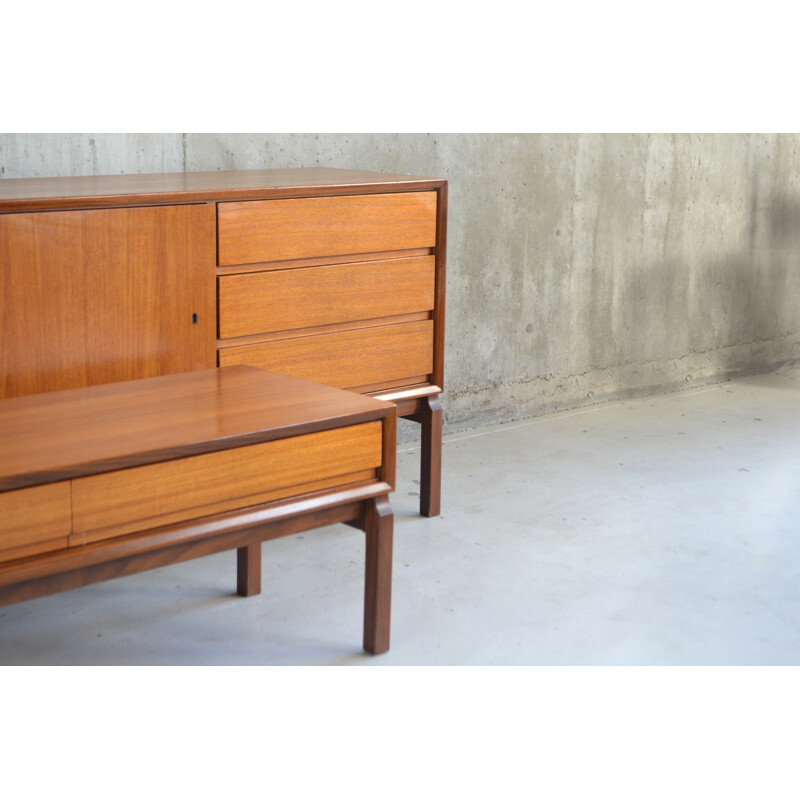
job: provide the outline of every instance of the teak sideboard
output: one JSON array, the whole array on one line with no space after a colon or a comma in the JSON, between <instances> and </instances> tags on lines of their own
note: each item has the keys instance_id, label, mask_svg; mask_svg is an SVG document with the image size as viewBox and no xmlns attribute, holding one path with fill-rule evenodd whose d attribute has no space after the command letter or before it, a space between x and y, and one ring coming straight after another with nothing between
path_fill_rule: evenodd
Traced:
<instances>
[{"instance_id":1,"label":"teak sideboard","mask_svg":"<svg viewBox=\"0 0 800 800\"><path fill-rule=\"evenodd\" d=\"M401 415L422 425L420 512L431 517L440 511L447 182L441 179L327 168L296 169L0 180L0 397L11 397L232 365L250 365L392 401Z\"/></svg>"}]
</instances>

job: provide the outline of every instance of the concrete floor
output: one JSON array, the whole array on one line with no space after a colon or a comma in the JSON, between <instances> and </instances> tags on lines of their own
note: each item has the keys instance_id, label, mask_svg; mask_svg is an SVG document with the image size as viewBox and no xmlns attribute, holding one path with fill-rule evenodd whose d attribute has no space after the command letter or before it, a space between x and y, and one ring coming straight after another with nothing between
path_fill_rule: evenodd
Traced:
<instances>
[{"instance_id":1,"label":"concrete floor","mask_svg":"<svg viewBox=\"0 0 800 800\"><path fill-rule=\"evenodd\" d=\"M361 652L363 534L342 525L264 544L264 593L249 600L235 597L235 555L222 554L0 609L0 663L7 665L70 664L453 665L797 665L800 660L800 367L675 394L633 400L445 437L443 515L430 520L417 516L417 448L403 445L393 506L396 514L392 641L390 653L371 658Z\"/></svg>"}]
</instances>

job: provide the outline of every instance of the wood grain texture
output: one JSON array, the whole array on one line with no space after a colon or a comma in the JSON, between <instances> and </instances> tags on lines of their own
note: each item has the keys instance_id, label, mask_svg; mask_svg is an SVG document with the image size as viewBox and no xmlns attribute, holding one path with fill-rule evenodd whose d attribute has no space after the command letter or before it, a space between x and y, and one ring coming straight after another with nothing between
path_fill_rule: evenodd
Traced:
<instances>
[{"instance_id":1,"label":"wood grain texture","mask_svg":"<svg viewBox=\"0 0 800 800\"><path fill-rule=\"evenodd\" d=\"M224 203L218 204L218 245L220 266L260 262L429 247L436 245L436 192L400 192L391 194L358 195L335 197Z\"/></svg>"},{"instance_id":2,"label":"wood grain texture","mask_svg":"<svg viewBox=\"0 0 800 800\"><path fill-rule=\"evenodd\" d=\"M215 369L132 382L117 383L0 401L0 439L3 455L0 461L0 490L16 488L215 451L379 419L394 411L392 404L244 366Z\"/></svg>"},{"instance_id":3,"label":"wood grain texture","mask_svg":"<svg viewBox=\"0 0 800 800\"><path fill-rule=\"evenodd\" d=\"M244 597L254 596L261 592L262 567L262 545L260 541L237 549L237 595Z\"/></svg>"},{"instance_id":4,"label":"wood grain texture","mask_svg":"<svg viewBox=\"0 0 800 800\"><path fill-rule=\"evenodd\" d=\"M169 461L75 479L72 486L74 545L227 511L347 483L372 479L381 462L381 423L377 421Z\"/></svg>"},{"instance_id":5,"label":"wood grain texture","mask_svg":"<svg viewBox=\"0 0 800 800\"><path fill-rule=\"evenodd\" d=\"M433 361L433 321L425 321L396 325L389 325L315 336L273 341L265 344L226 348L219 351L220 366L235 364L248 364L284 374L316 381L339 388L349 388L368 384L373 392L382 382L395 382L399 379L431 373Z\"/></svg>"},{"instance_id":6,"label":"wood grain texture","mask_svg":"<svg viewBox=\"0 0 800 800\"><path fill-rule=\"evenodd\" d=\"M342 332L388 325L392 325L431 320L431 311L422 311L388 317L375 318L296 329L275 331L271 332L218 340L217 345L218 349L223 349L253 344L261 344L272 341Z\"/></svg>"},{"instance_id":7,"label":"wood grain texture","mask_svg":"<svg viewBox=\"0 0 800 800\"><path fill-rule=\"evenodd\" d=\"M0 183L0 226L13 218L34 217L42 232L22 232L22 242L1 250L13 238L0 229L0 397L190 369L198 364L165 363L160 318L168 332L172 315L166 298L179 296L187 269L170 270L160 277L145 268L134 292L127 274L140 271L137 251L114 226L121 217L107 216L98 240L64 231L54 247L50 222L72 213L84 220L114 211L148 214L179 204L193 204L204 220L203 234L179 235L178 255L195 245L199 257L184 262L206 279L209 259L216 265L216 208L254 208L276 203L290 209L301 208L295 202L309 203L309 215L289 213L286 234L291 245L285 260L222 266L212 271L225 278L238 271L287 270L367 259L434 256L434 307L426 313L432 321L432 342L423 342L424 354L432 349L431 366L396 370L405 357L393 350L392 378L357 375L353 363L338 370L319 360L320 376L333 371L337 384L366 393L386 391L400 397L400 412L417 407L404 392L413 388L415 398L430 393L420 383L442 388L444 375L445 285L447 181L438 178L314 167L298 169L5 180ZM128 252L120 266L98 278L88 269L75 271L73 265L86 257L86 250ZM336 333L335 326L374 325L378 316L284 329L255 335L283 337L285 332ZM242 361L241 353L216 356L214 324L204 334L203 366ZM403 204L424 198L428 209L418 217L384 205L388 196ZM274 362L276 351L251 351L246 356L254 363ZM9 252L18 247L34 268L6 267L19 256ZM322 352L338 359L336 343L345 341L325 338ZM425 230L424 245L408 247L416 231ZM148 240L158 256L164 248L158 235ZM217 289L212 273L205 294L213 300ZM369 362L382 358L379 351L368 344ZM135 299L132 292L153 293L145 303ZM310 247L315 255L298 257L296 248ZM384 322L394 324L411 315L393 315ZM405 229L395 250L390 238ZM142 357L150 364L143 371L135 365ZM203 328L210 315L201 312L198 324ZM304 372L310 380L324 380L312 371ZM239 344L262 345L245 337ZM370 206L384 211L362 215ZM258 236L273 236L256 225ZM21 281L30 281L30 291L23 291ZM307 244L321 231L318 245ZM289 371L291 358L280 358ZM300 235L291 226L300 220ZM144 334L132 341L133 330ZM352 363L358 355L347 353Z\"/></svg>"},{"instance_id":8,"label":"wood grain texture","mask_svg":"<svg viewBox=\"0 0 800 800\"><path fill-rule=\"evenodd\" d=\"M446 292L446 258L448 207L448 184L444 182L437 190L437 206L435 267L436 279L435 284L434 327L434 361L431 382L443 388L444 384L445 324Z\"/></svg>"},{"instance_id":9,"label":"wood grain texture","mask_svg":"<svg viewBox=\"0 0 800 800\"><path fill-rule=\"evenodd\" d=\"M396 483L396 440L397 418L396 409L393 408L393 413L389 414L382 420L383 428L383 448L380 473L381 480L394 490Z\"/></svg>"},{"instance_id":10,"label":"wood grain texture","mask_svg":"<svg viewBox=\"0 0 800 800\"><path fill-rule=\"evenodd\" d=\"M0 492L0 604L15 602L229 549L237 549L237 592L247 597L261 589L261 541L337 522L362 523L367 535L365 601L363 643L369 653L385 652L389 643L391 584L392 517L387 498L394 476L396 411L393 405L293 379L235 367L154 379L0 401L0 419L7 408L15 410L17 421L34 424L44 408L66 428L74 427L73 419L60 419L58 412L77 398L84 417L81 433L88 442L96 438L86 406L92 404L102 424L104 407L110 407L114 419L122 408L137 409L136 401L157 395L163 403L176 394L177 385L216 387L217 409L206 406L198 416L215 418L250 436L250 425L245 423L253 400L225 396L227 390L252 383L263 392L269 386L283 388L285 397L276 404L278 421L285 421L294 399L306 400L313 394L327 398L335 395L344 405L332 427L292 436L291 431L332 421L318 416L278 430L283 437L237 447L237 436L222 437L223 449L194 456L195 440L176 447L172 459L97 474L84 462L85 475L68 481ZM379 412L379 418L347 425L353 405ZM33 536L46 552L20 553ZM67 520L71 520L68 548L62 543ZM140 438L147 439L147 426L139 423ZM52 536L61 532L60 548ZM42 439L41 433L33 429L32 438Z\"/></svg>"},{"instance_id":11,"label":"wood grain texture","mask_svg":"<svg viewBox=\"0 0 800 800\"><path fill-rule=\"evenodd\" d=\"M391 389L402 389L403 394L409 391L422 390L422 394L429 393L430 384L427 381L429 376L424 375L420 376L413 376L395 381L385 381L380 384L355 387L350 387L349 391L354 391L360 393L378 397L384 400L385 394L391 394ZM389 399L386 401L394 403L395 400Z\"/></svg>"},{"instance_id":12,"label":"wood grain texture","mask_svg":"<svg viewBox=\"0 0 800 800\"><path fill-rule=\"evenodd\" d=\"M0 493L0 560L8 560L67 546L71 525L71 502L69 481Z\"/></svg>"},{"instance_id":13,"label":"wood grain texture","mask_svg":"<svg viewBox=\"0 0 800 800\"><path fill-rule=\"evenodd\" d=\"M203 556L301 532L315 528L355 519L363 512L363 498L385 493L386 487L378 486L345 491L315 499L280 503L242 513L236 512L98 543L75 549L51 553L39 557L0 565L0 605L16 602Z\"/></svg>"},{"instance_id":14,"label":"wood grain texture","mask_svg":"<svg viewBox=\"0 0 800 800\"><path fill-rule=\"evenodd\" d=\"M219 335L221 339L365 320L432 310L434 306L434 256L338 265L222 276L218 279L219 315Z\"/></svg>"},{"instance_id":15,"label":"wood grain texture","mask_svg":"<svg viewBox=\"0 0 800 800\"><path fill-rule=\"evenodd\" d=\"M0 397L9 397L214 367L216 341L213 209L203 205L0 215Z\"/></svg>"},{"instance_id":16,"label":"wood grain texture","mask_svg":"<svg viewBox=\"0 0 800 800\"><path fill-rule=\"evenodd\" d=\"M252 264L217 267L217 275L240 274L273 270L281 270L330 265L354 263L353 255L339 255L281 261L261 262ZM357 257L357 263L372 261L383 261L395 258L404 258L421 257L433 255L434 248L416 248L392 251L384 251L376 253L359 253Z\"/></svg>"},{"instance_id":17,"label":"wood grain texture","mask_svg":"<svg viewBox=\"0 0 800 800\"><path fill-rule=\"evenodd\" d=\"M414 419L421 424L420 473L421 477L420 508L421 515L430 517L439 515L441 507L441 477L442 455L443 411L439 397L424 397Z\"/></svg>"},{"instance_id":18,"label":"wood grain texture","mask_svg":"<svg viewBox=\"0 0 800 800\"><path fill-rule=\"evenodd\" d=\"M367 504L364 520L366 539L365 592L363 646L365 651L372 654L378 654L388 651L390 644L390 632L393 544L393 514L386 497L379 497Z\"/></svg>"},{"instance_id":19,"label":"wood grain texture","mask_svg":"<svg viewBox=\"0 0 800 800\"><path fill-rule=\"evenodd\" d=\"M40 576L62 573L111 561L120 562L140 554L149 554L176 545L194 551L198 556L219 550L203 550L203 542L225 534L246 531L247 535L230 545L236 548L314 527L315 520L319 525L331 524L329 515L336 509L343 515L334 521L356 520L363 509L363 500L386 494L390 488L380 481L372 484L320 492L314 495L292 498L261 506L242 509L91 544L0 565L0 586L30 581ZM186 558L196 557L187 553ZM275 523L281 524L273 530Z\"/></svg>"},{"instance_id":20,"label":"wood grain texture","mask_svg":"<svg viewBox=\"0 0 800 800\"><path fill-rule=\"evenodd\" d=\"M220 200L256 199L274 197L319 196L354 192L365 193L405 190L435 189L442 185L442 179L408 175L321 167L263 170L193 172L9 179L0 180L0 212L63 208L112 207L152 204L192 203Z\"/></svg>"},{"instance_id":21,"label":"wood grain texture","mask_svg":"<svg viewBox=\"0 0 800 800\"><path fill-rule=\"evenodd\" d=\"M0 215L0 382L0 397L16 396L54 389L86 385L87 354L84 328L86 292L82 225L85 215L81 212L69 213Z\"/></svg>"}]
</instances>

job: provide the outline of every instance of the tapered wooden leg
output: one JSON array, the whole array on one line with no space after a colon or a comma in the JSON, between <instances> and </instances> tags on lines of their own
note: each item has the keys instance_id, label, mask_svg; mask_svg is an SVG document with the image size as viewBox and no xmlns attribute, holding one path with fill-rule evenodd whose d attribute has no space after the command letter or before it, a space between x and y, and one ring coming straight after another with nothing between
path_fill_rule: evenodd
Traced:
<instances>
[{"instance_id":1,"label":"tapered wooden leg","mask_svg":"<svg viewBox=\"0 0 800 800\"><path fill-rule=\"evenodd\" d=\"M390 636L393 530L393 515L387 495L368 501L365 519L366 546L365 598L363 646L365 651L372 654L379 654L389 650Z\"/></svg>"},{"instance_id":2,"label":"tapered wooden leg","mask_svg":"<svg viewBox=\"0 0 800 800\"><path fill-rule=\"evenodd\" d=\"M423 402L421 410L416 416L421 425L420 514L429 517L440 515L441 499L442 430L443 426L442 407L438 396L427 398Z\"/></svg>"},{"instance_id":3,"label":"tapered wooden leg","mask_svg":"<svg viewBox=\"0 0 800 800\"><path fill-rule=\"evenodd\" d=\"M256 595L261 592L261 542L237 549L237 593L241 596L246 597Z\"/></svg>"}]
</instances>

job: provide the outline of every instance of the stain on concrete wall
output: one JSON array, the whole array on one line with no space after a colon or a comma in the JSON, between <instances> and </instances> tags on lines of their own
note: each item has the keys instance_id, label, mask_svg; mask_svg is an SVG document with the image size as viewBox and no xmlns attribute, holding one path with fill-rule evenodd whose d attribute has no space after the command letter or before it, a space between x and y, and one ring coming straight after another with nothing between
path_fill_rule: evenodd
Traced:
<instances>
[{"instance_id":1,"label":"stain on concrete wall","mask_svg":"<svg viewBox=\"0 0 800 800\"><path fill-rule=\"evenodd\" d=\"M114 133L83 134L0 133L0 178L140 173L184 171L182 134Z\"/></svg>"},{"instance_id":2,"label":"stain on concrete wall","mask_svg":"<svg viewBox=\"0 0 800 800\"><path fill-rule=\"evenodd\" d=\"M447 177L450 182L445 420L451 430L645 393L671 390L772 368L800 356L800 134L182 134L0 134L0 177L246 169L321 165Z\"/></svg>"}]
</instances>

